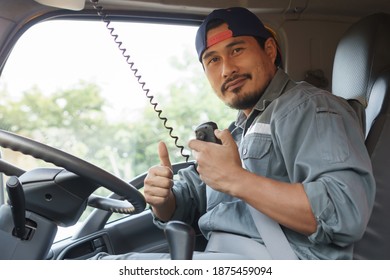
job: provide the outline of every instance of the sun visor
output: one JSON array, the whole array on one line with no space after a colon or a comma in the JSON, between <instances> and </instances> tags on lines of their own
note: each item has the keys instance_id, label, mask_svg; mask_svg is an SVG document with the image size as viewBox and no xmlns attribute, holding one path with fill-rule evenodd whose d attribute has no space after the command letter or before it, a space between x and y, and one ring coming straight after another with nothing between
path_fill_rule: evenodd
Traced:
<instances>
[{"instance_id":1,"label":"sun visor","mask_svg":"<svg viewBox=\"0 0 390 280\"><path fill-rule=\"evenodd\" d=\"M83 0L34 0L37 2L43 5L60 8L78 11L84 9L85 5L85 1Z\"/></svg>"}]
</instances>

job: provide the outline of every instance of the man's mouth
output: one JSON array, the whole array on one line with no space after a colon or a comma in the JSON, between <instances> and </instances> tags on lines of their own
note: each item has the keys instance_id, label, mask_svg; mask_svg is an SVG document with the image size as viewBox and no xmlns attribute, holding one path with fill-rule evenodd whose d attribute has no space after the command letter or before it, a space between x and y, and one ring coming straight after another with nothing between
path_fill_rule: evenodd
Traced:
<instances>
[{"instance_id":1,"label":"man's mouth","mask_svg":"<svg viewBox=\"0 0 390 280\"><path fill-rule=\"evenodd\" d=\"M249 74L244 74L240 75L234 76L224 82L221 88L221 92L224 94L228 91L233 92L237 92L245 83L247 79L251 79L251 75Z\"/></svg>"}]
</instances>

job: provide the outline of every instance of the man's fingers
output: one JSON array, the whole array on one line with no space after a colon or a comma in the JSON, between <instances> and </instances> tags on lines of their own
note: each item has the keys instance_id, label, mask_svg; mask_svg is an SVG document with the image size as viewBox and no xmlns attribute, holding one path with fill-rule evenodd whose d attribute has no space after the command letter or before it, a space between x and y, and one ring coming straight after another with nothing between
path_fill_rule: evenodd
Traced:
<instances>
[{"instance_id":1,"label":"man's fingers","mask_svg":"<svg viewBox=\"0 0 390 280\"><path fill-rule=\"evenodd\" d=\"M170 161L169 156L168 150L165 143L163 142L159 142L158 149L159 156L160 160L160 164L163 166L167 167L172 170L172 166Z\"/></svg>"}]
</instances>

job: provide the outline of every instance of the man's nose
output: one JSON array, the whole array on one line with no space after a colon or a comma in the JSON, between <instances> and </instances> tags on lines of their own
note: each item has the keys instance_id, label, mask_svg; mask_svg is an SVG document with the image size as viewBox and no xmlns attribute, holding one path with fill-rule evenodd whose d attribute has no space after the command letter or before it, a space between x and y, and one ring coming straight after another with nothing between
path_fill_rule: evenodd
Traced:
<instances>
[{"instance_id":1,"label":"man's nose","mask_svg":"<svg viewBox=\"0 0 390 280\"><path fill-rule=\"evenodd\" d=\"M231 76L236 73L238 73L238 68L236 64L232 60L228 59L227 59L223 61L222 75L224 79L225 79Z\"/></svg>"}]
</instances>

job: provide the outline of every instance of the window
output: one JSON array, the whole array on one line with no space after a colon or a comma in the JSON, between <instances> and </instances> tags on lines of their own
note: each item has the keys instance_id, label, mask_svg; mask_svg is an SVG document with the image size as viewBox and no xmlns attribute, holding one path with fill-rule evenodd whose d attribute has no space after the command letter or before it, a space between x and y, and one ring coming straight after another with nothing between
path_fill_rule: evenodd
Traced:
<instances>
[{"instance_id":1,"label":"window","mask_svg":"<svg viewBox=\"0 0 390 280\"><path fill-rule=\"evenodd\" d=\"M210 120L217 122L220 127L227 127L237 113L223 105L211 91L195 52L194 43L196 28L189 26L124 22L113 22L114 32L122 43L119 47L126 48L125 55L130 55L129 62L135 62L131 68L103 22L61 20L41 22L28 30L17 43L6 64L0 80L0 128L31 138L79 157L109 171L125 180L129 180L159 162L157 155L157 144L161 139L168 144L172 162L176 162L185 160L154 110L145 94L144 89L149 89L163 116L168 119L167 125L173 127L173 134L179 137L179 145L186 147L189 139L193 137L193 130L198 124ZM49 164L7 149L2 149L2 155L5 160L25 170ZM138 81L134 74L134 68L138 70L135 74L142 76ZM185 153L190 154L186 148Z\"/></svg>"}]
</instances>

